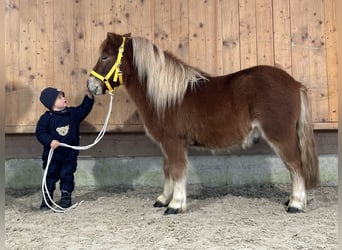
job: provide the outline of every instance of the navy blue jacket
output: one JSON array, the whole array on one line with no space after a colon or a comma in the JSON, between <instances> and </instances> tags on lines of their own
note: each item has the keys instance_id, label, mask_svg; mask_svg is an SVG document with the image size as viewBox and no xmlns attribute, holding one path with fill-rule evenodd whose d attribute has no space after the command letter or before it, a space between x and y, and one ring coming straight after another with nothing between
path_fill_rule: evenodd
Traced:
<instances>
[{"instance_id":1,"label":"navy blue jacket","mask_svg":"<svg viewBox=\"0 0 342 250\"><path fill-rule=\"evenodd\" d=\"M42 159L45 165L47 160L52 140L58 140L59 142L68 144L74 146L79 146L79 129L81 121L83 121L90 112L92 108L94 103L94 99L90 98L86 95L80 105L76 107L68 107L62 111L46 111L40 118L37 124L35 134L39 142L44 146L43 149ZM53 159L58 160L62 160L68 156L74 156L76 161L78 151L65 147L57 147L54 151Z\"/></svg>"}]
</instances>

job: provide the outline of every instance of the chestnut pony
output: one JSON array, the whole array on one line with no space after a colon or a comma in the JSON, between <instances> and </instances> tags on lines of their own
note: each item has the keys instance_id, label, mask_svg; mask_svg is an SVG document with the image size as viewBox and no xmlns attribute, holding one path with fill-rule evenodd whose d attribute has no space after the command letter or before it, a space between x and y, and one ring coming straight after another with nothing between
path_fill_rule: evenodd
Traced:
<instances>
[{"instance_id":1,"label":"chestnut pony","mask_svg":"<svg viewBox=\"0 0 342 250\"><path fill-rule=\"evenodd\" d=\"M147 133L160 147L163 153L164 187L163 191L156 199L155 207L167 207L165 214L173 214L186 211L187 146L193 145L217 150L240 147L246 148L264 138L290 171L292 189L288 203L287 211L293 213L303 211L307 202L306 190L317 186L319 182L319 168L306 88L281 69L269 66L256 66L223 76L211 76L182 62L144 38L108 33L100 48L100 56L87 81L87 88L96 95L103 94L108 90L113 91L118 85L123 84L137 108Z\"/></svg>"}]
</instances>

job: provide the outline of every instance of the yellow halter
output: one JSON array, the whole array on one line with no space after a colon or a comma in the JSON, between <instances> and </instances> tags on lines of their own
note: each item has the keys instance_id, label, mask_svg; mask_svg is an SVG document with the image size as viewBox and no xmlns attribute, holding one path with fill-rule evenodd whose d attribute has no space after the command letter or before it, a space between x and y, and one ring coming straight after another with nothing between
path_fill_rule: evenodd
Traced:
<instances>
[{"instance_id":1,"label":"yellow halter","mask_svg":"<svg viewBox=\"0 0 342 250\"><path fill-rule=\"evenodd\" d=\"M114 72L113 82L117 82L118 78L119 80L120 85L123 85L123 80L122 73L120 69L121 61L123 54L124 50L125 38L124 36L123 39L122 43L119 48L118 55L115 63L106 75L107 76L103 76L93 70L89 73L100 80L105 84L111 94L112 93L114 92L116 88L113 89L109 82L109 78L113 75Z\"/></svg>"}]
</instances>

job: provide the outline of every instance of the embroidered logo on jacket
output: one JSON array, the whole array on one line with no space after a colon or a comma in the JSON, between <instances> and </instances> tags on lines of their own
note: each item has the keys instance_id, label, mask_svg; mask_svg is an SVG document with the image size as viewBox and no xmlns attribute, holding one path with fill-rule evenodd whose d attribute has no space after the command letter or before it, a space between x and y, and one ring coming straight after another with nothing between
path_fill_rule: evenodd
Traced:
<instances>
[{"instance_id":1,"label":"embroidered logo on jacket","mask_svg":"<svg viewBox=\"0 0 342 250\"><path fill-rule=\"evenodd\" d=\"M69 128L70 125L65 125L67 126L61 127L56 128L57 133L62 136L64 136L68 134Z\"/></svg>"}]
</instances>

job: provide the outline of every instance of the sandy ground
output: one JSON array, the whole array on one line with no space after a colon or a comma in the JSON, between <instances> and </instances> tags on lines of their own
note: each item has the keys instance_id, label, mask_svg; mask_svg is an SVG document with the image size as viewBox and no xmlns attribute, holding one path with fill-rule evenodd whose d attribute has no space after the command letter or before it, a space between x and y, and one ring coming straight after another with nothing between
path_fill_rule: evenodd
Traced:
<instances>
[{"instance_id":1,"label":"sandy ground","mask_svg":"<svg viewBox=\"0 0 342 250\"><path fill-rule=\"evenodd\" d=\"M38 209L41 199L40 191L6 192L5 220L6 236L5 249L140 249L178 249L330 249L337 249L337 187L321 187L309 192L309 205L304 213L294 214L287 214L284 207L290 187L286 185L265 185L261 186L227 187L217 188L188 187L188 212L181 214L167 216L163 215L164 209L160 208L153 208L154 200L162 189L156 188L142 187L137 189L116 188L104 190L76 190L73 195L74 202L85 201L68 213L55 213L51 211L42 211Z\"/></svg>"}]
</instances>

